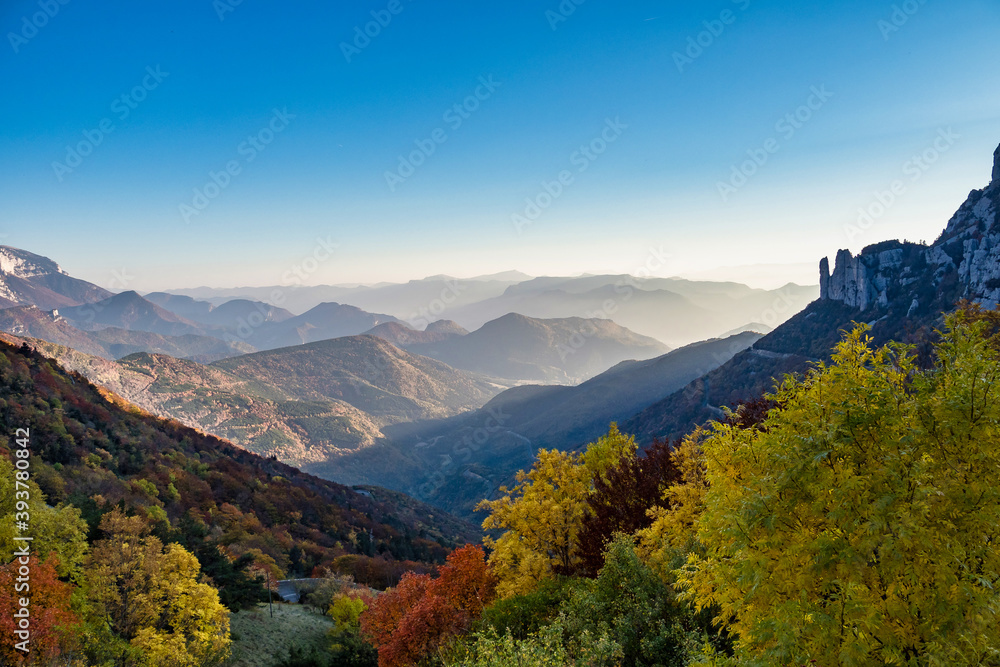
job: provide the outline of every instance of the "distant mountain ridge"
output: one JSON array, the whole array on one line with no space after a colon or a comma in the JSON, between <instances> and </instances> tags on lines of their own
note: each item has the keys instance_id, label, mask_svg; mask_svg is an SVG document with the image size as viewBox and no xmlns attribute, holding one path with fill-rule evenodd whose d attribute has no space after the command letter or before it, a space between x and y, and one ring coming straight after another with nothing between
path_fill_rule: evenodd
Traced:
<instances>
[{"instance_id":1,"label":"distant mountain ridge","mask_svg":"<svg viewBox=\"0 0 1000 667\"><path fill-rule=\"evenodd\" d=\"M416 342L405 347L412 352L444 361L452 366L492 376L517 380L561 384L576 384L602 372L622 361L633 359L647 359L667 353L670 348L654 339L639 335L607 319L564 318L560 319L537 319L514 313L510 313L485 324L477 330L462 336L450 336L435 342Z\"/></svg>"},{"instance_id":2,"label":"distant mountain ridge","mask_svg":"<svg viewBox=\"0 0 1000 667\"><path fill-rule=\"evenodd\" d=\"M358 335L380 324L388 322L399 322L393 316L367 312L357 307L333 302L327 302L318 305L303 314L278 321L265 322L249 328L249 334L244 337L242 331L236 331L239 336L259 350L266 350L299 345L335 338Z\"/></svg>"},{"instance_id":3,"label":"distant mountain ridge","mask_svg":"<svg viewBox=\"0 0 1000 667\"><path fill-rule=\"evenodd\" d=\"M457 324L449 320L439 320L430 324L423 331L415 329L403 322L387 322L374 327L365 333L371 335L377 336L405 349L409 346L418 344L439 343L451 337L467 335L469 332Z\"/></svg>"},{"instance_id":4,"label":"distant mountain ridge","mask_svg":"<svg viewBox=\"0 0 1000 667\"><path fill-rule=\"evenodd\" d=\"M232 329L238 329L243 325L249 327L258 326L265 322L281 322L293 317L292 313L276 306L246 299L234 299L218 305L205 301L196 300L190 297L160 292L145 294L145 299L186 319L208 326Z\"/></svg>"},{"instance_id":5,"label":"distant mountain ridge","mask_svg":"<svg viewBox=\"0 0 1000 667\"><path fill-rule=\"evenodd\" d=\"M678 346L715 337L754 321L774 326L800 310L818 294L818 287L788 284L776 290L759 290L735 283L715 283L674 278L653 278L639 279L624 275L592 275L572 278L546 277L511 286L501 296L449 310L447 316L470 330L507 313L516 313L540 319L575 317L608 319L638 334L654 338L670 346Z\"/></svg>"},{"instance_id":6,"label":"distant mountain ridge","mask_svg":"<svg viewBox=\"0 0 1000 667\"><path fill-rule=\"evenodd\" d=\"M626 275L600 275L528 277L516 271L467 279L438 276L403 283L366 286L313 286L236 288L230 289L202 288L172 291L216 303L237 297L268 301L275 292L282 295L280 306L299 313L326 301L355 306L369 312L384 313L419 330L438 319L450 319L470 332L511 312L538 319L559 319L571 317L609 319L641 335L655 338L671 347L719 336L749 322L762 322L770 328L787 319L817 296L819 287L788 284L775 290L754 289L739 283L686 280L679 278L638 278Z\"/></svg>"},{"instance_id":7,"label":"distant mountain ridge","mask_svg":"<svg viewBox=\"0 0 1000 667\"><path fill-rule=\"evenodd\" d=\"M148 301L132 290L112 295L98 302L60 309L59 314L81 330L96 330L108 327L116 327L128 330L144 331L173 336L189 334L204 335L204 328Z\"/></svg>"}]
</instances>

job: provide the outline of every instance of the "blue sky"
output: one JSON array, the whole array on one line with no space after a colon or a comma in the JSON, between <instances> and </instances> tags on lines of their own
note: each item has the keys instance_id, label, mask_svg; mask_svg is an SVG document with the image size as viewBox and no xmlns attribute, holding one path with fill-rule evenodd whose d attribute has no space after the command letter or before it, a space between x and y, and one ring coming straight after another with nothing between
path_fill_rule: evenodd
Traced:
<instances>
[{"instance_id":1,"label":"blue sky","mask_svg":"<svg viewBox=\"0 0 1000 667\"><path fill-rule=\"evenodd\" d=\"M792 2L772 0L610 3L604 0L492 3L386 0L350 3L183 0L93 2L7 1L0 8L0 215L1 242L52 257L72 273L106 286L144 290L174 287L278 284L289 267L321 255L306 283L398 281L440 273L468 276L516 268L533 275L637 271L656 250L671 256L656 273L741 278L762 284L814 280L818 258L892 237L932 241L971 189L985 186L1000 132L999 4L986 0ZM880 209L878 202L897 180L899 195ZM859 208L879 213L859 227Z\"/></svg>"}]
</instances>

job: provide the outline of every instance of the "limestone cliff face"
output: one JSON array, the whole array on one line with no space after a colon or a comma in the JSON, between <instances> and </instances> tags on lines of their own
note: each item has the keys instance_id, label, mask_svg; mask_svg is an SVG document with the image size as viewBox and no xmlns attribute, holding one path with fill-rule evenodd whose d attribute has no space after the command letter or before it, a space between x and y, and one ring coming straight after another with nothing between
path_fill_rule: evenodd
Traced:
<instances>
[{"instance_id":1,"label":"limestone cliff face","mask_svg":"<svg viewBox=\"0 0 1000 667\"><path fill-rule=\"evenodd\" d=\"M888 241L867 247L856 257L846 250L838 250L832 274L826 257L820 263L820 299L837 301L863 312L905 308L907 314L926 308L947 308L960 298L967 298L991 307L1000 302L1000 221L996 218L1000 205L1000 146L995 153L991 184L981 190L974 190L952 218L941 236L931 246L895 241Z\"/></svg>"}]
</instances>

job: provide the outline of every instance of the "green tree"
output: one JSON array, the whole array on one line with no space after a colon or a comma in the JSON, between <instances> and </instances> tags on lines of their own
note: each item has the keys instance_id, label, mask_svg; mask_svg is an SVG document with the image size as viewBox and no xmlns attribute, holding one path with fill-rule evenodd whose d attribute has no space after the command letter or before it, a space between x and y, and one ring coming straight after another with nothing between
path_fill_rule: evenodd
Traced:
<instances>
[{"instance_id":1,"label":"green tree","mask_svg":"<svg viewBox=\"0 0 1000 667\"><path fill-rule=\"evenodd\" d=\"M738 653L744 664L800 664L813 660L822 665L951 665L996 664L1000 649L1000 484L1000 384L1000 356L984 322L968 309L947 317L934 368L919 371L908 349L895 345L875 349L860 325L837 346L831 365L820 364L805 380L786 379L773 398L783 407L771 411L761 429L718 424L702 444L708 486L697 530L705 555L693 555L679 574L680 582L699 607L718 605L721 619L739 634Z\"/></svg>"},{"instance_id":2,"label":"green tree","mask_svg":"<svg viewBox=\"0 0 1000 667\"><path fill-rule=\"evenodd\" d=\"M562 606L560 621L570 646L595 636L605 636L621 648L621 665L626 667L645 666L682 666L687 664L689 654L699 649L705 641L712 641L720 647L726 646L726 639L711 631L711 619L707 614L695 615L690 605L678 601L674 590L663 582L636 554L632 537L620 535L608 545L604 558L604 564L596 580L584 580Z\"/></svg>"},{"instance_id":3,"label":"green tree","mask_svg":"<svg viewBox=\"0 0 1000 667\"><path fill-rule=\"evenodd\" d=\"M26 501L29 530L23 534L32 537L31 550L45 560L51 552L58 556L57 572L61 578L77 581L87 552L87 524L81 517L81 511L74 506L60 504L53 507L46 504L46 499L38 485L29 478L27 491L22 488L15 489L15 466L7 459L0 455L0 529L0 561L6 563L10 561L15 545L14 537L23 533L15 530L16 506L17 501Z\"/></svg>"},{"instance_id":4,"label":"green tree","mask_svg":"<svg viewBox=\"0 0 1000 667\"><path fill-rule=\"evenodd\" d=\"M543 581L531 592L497 600L485 609L482 617L476 627L477 634L487 634L491 629L499 638L509 633L515 640L527 639L531 634L536 634L558 616L560 607L581 580L564 577L558 577Z\"/></svg>"}]
</instances>

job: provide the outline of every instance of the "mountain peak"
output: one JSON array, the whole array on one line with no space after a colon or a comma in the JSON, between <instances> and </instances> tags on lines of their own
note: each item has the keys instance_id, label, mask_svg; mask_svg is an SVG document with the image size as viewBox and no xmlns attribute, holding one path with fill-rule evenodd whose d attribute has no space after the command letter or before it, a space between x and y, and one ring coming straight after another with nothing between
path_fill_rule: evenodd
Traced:
<instances>
[{"instance_id":1,"label":"mountain peak","mask_svg":"<svg viewBox=\"0 0 1000 667\"><path fill-rule=\"evenodd\" d=\"M43 276L55 274L67 275L57 263L48 258L16 248L8 246L0 246L0 274L6 274L26 279L38 276Z\"/></svg>"},{"instance_id":2,"label":"mountain peak","mask_svg":"<svg viewBox=\"0 0 1000 667\"><path fill-rule=\"evenodd\" d=\"M116 294L107 300L110 303L150 303L135 291L133 290L128 290Z\"/></svg>"},{"instance_id":3,"label":"mountain peak","mask_svg":"<svg viewBox=\"0 0 1000 667\"><path fill-rule=\"evenodd\" d=\"M427 333L465 335L469 333L467 330L455 322L451 320L442 319L428 324L424 331Z\"/></svg>"}]
</instances>

